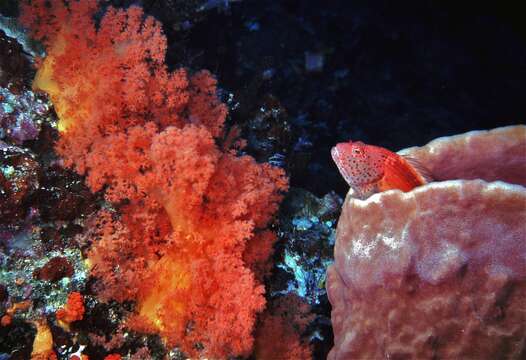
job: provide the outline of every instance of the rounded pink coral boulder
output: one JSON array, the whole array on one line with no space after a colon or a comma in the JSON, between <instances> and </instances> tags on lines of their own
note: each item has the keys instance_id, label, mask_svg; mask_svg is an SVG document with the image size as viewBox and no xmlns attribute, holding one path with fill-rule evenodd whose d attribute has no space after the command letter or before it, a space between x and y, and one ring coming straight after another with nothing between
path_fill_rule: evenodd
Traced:
<instances>
[{"instance_id":1,"label":"rounded pink coral boulder","mask_svg":"<svg viewBox=\"0 0 526 360\"><path fill-rule=\"evenodd\" d=\"M480 131L436 140L421 148L411 148L402 152L418 160L431 171L433 177L440 180L404 193L397 190L376 194L363 201L347 196L338 225L334 265L329 268L327 286L331 303L335 343L328 359L404 359L409 358L468 359L521 358L526 356L526 166L526 126L515 126L486 131Z\"/></svg>"}]
</instances>

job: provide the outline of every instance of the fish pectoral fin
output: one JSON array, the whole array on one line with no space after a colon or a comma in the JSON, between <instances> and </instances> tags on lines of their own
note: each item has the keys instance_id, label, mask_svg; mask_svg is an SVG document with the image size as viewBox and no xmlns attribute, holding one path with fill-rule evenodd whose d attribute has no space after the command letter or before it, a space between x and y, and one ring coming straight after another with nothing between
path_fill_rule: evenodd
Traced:
<instances>
[{"instance_id":1,"label":"fish pectoral fin","mask_svg":"<svg viewBox=\"0 0 526 360\"><path fill-rule=\"evenodd\" d=\"M429 183L434 181L434 179L430 171L418 160L410 156L406 155L399 155L410 164L413 168L422 178L425 182L425 183Z\"/></svg>"}]
</instances>

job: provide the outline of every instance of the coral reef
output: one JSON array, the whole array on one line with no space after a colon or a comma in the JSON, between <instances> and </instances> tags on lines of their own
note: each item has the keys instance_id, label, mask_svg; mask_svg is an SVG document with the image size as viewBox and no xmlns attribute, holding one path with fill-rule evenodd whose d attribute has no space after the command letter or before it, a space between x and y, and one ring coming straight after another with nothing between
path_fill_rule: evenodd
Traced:
<instances>
[{"instance_id":1,"label":"coral reef","mask_svg":"<svg viewBox=\"0 0 526 360\"><path fill-rule=\"evenodd\" d=\"M72 277L74 270L73 266L69 262L67 258L61 256L57 256L52 258L42 267L37 269L33 272L33 276L41 280L47 281L56 282L66 277Z\"/></svg>"},{"instance_id":2,"label":"coral reef","mask_svg":"<svg viewBox=\"0 0 526 360\"><path fill-rule=\"evenodd\" d=\"M525 353L526 316L524 298L526 294L526 231L523 220L526 216L526 191L523 186L525 173L526 127L516 126L472 133L436 140L426 146L402 151L421 160L424 166L428 166L435 178L449 181L431 183L404 194L397 190L375 194L364 201L347 197L338 225L334 264L328 271L328 292L331 303L335 345L330 354L329 359L366 358L466 358L489 359L500 357L521 359ZM504 183L500 178L514 183Z\"/></svg>"},{"instance_id":3,"label":"coral reef","mask_svg":"<svg viewBox=\"0 0 526 360\"><path fill-rule=\"evenodd\" d=\"M18 219L30 216L27 205L39 188L39 175L40 167L33 153L19 147L8 145L0 140L0 225L10 225L17 222Z\"/></svg>"},{"instance_id":4,"label":"coral reef","mask_svg":"<svg viewBox=\"0 0 526 360\"><path fill-rule=\"evenodd\" d=\"M325 271L328 265L332 263L332 249L335 238L335 229L341 206L342 199L334 193L330 193L321 198L300 189L292 188L285 199L281 211L281 222L279 230L279 236L288 239L277 246L278 258L276 266L279 270L275 272L274 277L270 286L271 295L284 294L294 294L303 299L310 305L315 306L322 304L326 301L325 280Z\"/></svg>"},{"instance_id":5,"label":"coral reef","mask_svg":"<svg viewBox=\"0 0 526 360\"><path fill-rule=\"evenodd\" d=\"M57 319L61 322L66 326L75 321L82 320L85 311L84 304L84 300L82 295L78 292L71 292L68 296L66 304L64 307L57 310L56 315Z\"/></svg>"},{"instance_id":6,"label":"coral reef","mask_svg":"<svg viewBox=\"0 0 526 360\"><path fill-rule=\"evenodd\" d=\"M27 48L23 49L23 41L27 39L20 26L17 26L16 19L3 17L0 13L0 87L9 89L9 92L13 92L19 94L29 80L30 81L32 75L30 57L26 56L25 52L32 53L31 49Z\"/></svg>"},{"instance_id":7,"label":"coral reef","mask_svg":"<svg viewBox=\"0 0 526 360\"><path fill-rule=\"evenodd\" d=\"M294 304L287 298L298 298L304 303L309 305L312 316L312 320L300 334L304 339L308 338L311 345L312 355L315 359L326 358L327 354L332 346L332 329L330 323L330 315L329 304L325 288L326 276L326 270L333 260L332 256L337 222L343 199L333 192L327 194L323 197L319 198L303 189L291 188L283 201L280 211L280 218L278 235L282 240L277 243L274 257L275 263L272 275L266 282L266 288L272 304L276 303L281 305L273 308L283 308L284 304ZM273 323L278 324L279 312L275 314L267 309L265 313L266 319L261 326L269 326ZM291 328L292 333L299 332ZM292 305L288 308L296 307Z\"/></svg>"},{"instance_id":8,"label":"coral reef","mask_svg":"<svg viewBox=\"0 0 526 360\"><path fill-rule=\"evenodd\" d=\"M34 140L38 135L40 131L42 123L48 114L48 107L46 103L36 97L34 93L30 91L25 91L18 95L5 88L0 88L0 99L2 102L2 106L0 106L0 139L5 139L19 145L28 140Z\"/></svg>"},{"instance_id":9,"label":"coral reef","mask_svg":"<svg viewBox=\"0 0 526 360\"><path fill-rule=\"evenodd\" d=\"M513 124L523 118L526 108L521 89L526 77L524 35L516 33L523 20L511 4L463 6L414 0L406 3L338 1L98 0L98 8L89 0L2 0L0 8L0 360L19 360L39 357L78 360L224 358L325 358L333 345L329 303L325 289L325 268L331 263L337 223L347 185L330 159L330 149L336 142L357 139L393 150L424 143L440 136ZM483 169L485 160L466 166L464 152L473 161L523 150L477 145L478 133L456 150L445 142L412 154L436 170L436 180L453 178L494 180L503 174L522 184L521 173L506 173L507 163ZM265 162L286 170L293 188L284 199L280 212L266 223L250 224L254 214L225 216L230 212L262 203L258 167ZM84 311L82 318L66 324L57 318L72 293L81 293ZM231 203L223 212L203 184L216 182L215 174L225 180L214 189L224 189ZM249 169L228 167L221 173L219 158L249 158ZM20 8L33 3L26 19L42 43L17 22ZM497 318L508 315L505 291L498 301ZM183 347L173 347L168 338L178 338L184 322ZM182 203L170 205L174 190L183 188ZM518 142L518 133L502 131L509 144ZM230 273L209 265L217 262L235 267ZM249 348L254 335L253 353L239 352L230 345ZM440 269L424 266L424 271L440 279ZM199 122L212 109L218 110L209 123ZM446 151L440 162L428 152ZM177 176L163 176L166 168L176 168ZM192 169L202 165L207 180ZM231 287L241 273L243 286ZM441 347L441 341L447 335L429 339ZM185 289L189 273L196 283ZM215 316L223 312L240 314L236 317ZM178 146L173 152L162 152L164 146ZM36 69L40 70L32 92L31 85ZM195 190L188 183L196 183L196 197L186 197ZM194 291L198 284L208 285L202 292ZM182 288L170 287L175 277ZM213 76L197 69L212 69ZM204 207L204 213L187 211ZM217 133L210 124L221 124Z\"/></svg>"},{"instance_id":10,"label":"coral reef","mask_svg":"<svg viewBox=\"0 0 526 360\"><path fill-rule=\"evenodd\" d=\"M105 198L115 208L101 210L90 222L92 229L84 235L92 274L99 279L96 290L102 300L137 301L136 312L126 320L128 327L140 331L160 334L170 346L178 346L190 356L224 357L250 354L253 342L252 333L256 315L265 305L264 288L256 271L265 268L276 236L266 230L288 185L283 171L268 164L259 164L251 157L237 155L236 143L230 143L223 129L227 108L217 99L215 79L204 70L192 75L182 69L170 73L165 64L166 40L157 21L144 15L141 8L133 6L123 11L108 7L97 28L91 19L98 9L96 1L52 1L48 8L45 1L33 1L23 12L21 19L46 46L48 53L35 78L34 87L49 93L59 117L57 151L64 159L64 163L84 175L92 191L104 190ZM244 250L253 248L258 243L259 254Z\"/></svg>"},{"instance_id":11,"label":"coral reef","mask_svg":"<svg viewBox=\"0 0 526 360\"><path fill-rule=\"evenodd\" d=\"M308 360L312 359L311 346L306 338L301 339L300 334L305 333L307 327L316 315L310 313L310 306L302 302L301 298L294 295L289 295L280 298L270 304L260 318L261 322L255 334L255 345L254 354L256 359L261 360Z\"/></svg>"},{"instance_id":12,"label":"coral reef","mask_svg":"<svg viewBox=\"0 0 526 360\"><path fill-rule=\"evenodd\" d=\"M45 319L40 319L35 322L35 324L37 331L36 335L34 339L32 348L31 357L32 360L56 360L57 356L53 350L53 336L49 326Z\"/></svg>"}]
</instances>

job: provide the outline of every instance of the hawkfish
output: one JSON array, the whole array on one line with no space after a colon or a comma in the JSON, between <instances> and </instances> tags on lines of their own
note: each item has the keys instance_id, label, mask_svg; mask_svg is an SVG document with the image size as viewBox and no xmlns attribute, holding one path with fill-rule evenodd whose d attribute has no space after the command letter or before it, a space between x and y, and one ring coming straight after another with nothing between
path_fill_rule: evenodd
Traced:
<instances>
[{"instance_id":1,"label":"hawkfish","mask_svg":"<svg viewBox=\"0 0 526 360\"><path fill-rule=\"evenodd\" d=\"M431 181L431 177L428 171L415 160L404 156L399 155L387 149L377 146L369 145L359 141L350 141L345 143L339 143L331 149L331 155L341 174L351 188L353 197L364 199L375 193L395 189L407 192L419 186L421 186Z\"/></svg>"}]
</instances>

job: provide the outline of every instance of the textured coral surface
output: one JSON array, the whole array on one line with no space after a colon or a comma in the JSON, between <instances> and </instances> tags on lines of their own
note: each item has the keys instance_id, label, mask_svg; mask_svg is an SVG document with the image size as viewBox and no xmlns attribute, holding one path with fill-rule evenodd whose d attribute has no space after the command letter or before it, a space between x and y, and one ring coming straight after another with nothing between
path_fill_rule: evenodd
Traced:
<instances>
[{"instance_id":1,"label":"textured coral surface","mask_svg":"<svg viewBox=\"0 0 526 360\"><path fill-rule=\"evenodd\" d=\"M335 344L329 359L428 358L520 358L526 355L526 229L523 222L526 217L526 189L499 181L490 183L482 180L453 180L432 183L409 192L390 191L374 195L365 201L347 198L338 225L334 265L328 271L328 292L333 307L332 318L335 336ZM525 147L524 126L468 134L436 141L421 149L411 149L434 174L443 174L449 178L477 177L476 170L480 168L482 177L489 180L517 178L521 166L522 175L526 173L520 149ZM443 173L437 164L447 164ZM489 148L501 156L490 156ZM488 169L497 167L493 177Z\"/></svg>"},{"instance_id":2,"label":"textured coral surface","mask_svg":"<svg viewBox=\"0 0 526 360\"><path fill-rule=\"evenodd\" d=\"M494 181L499 180L514 184L526 185L526 125L504 127L486 131L474 131L461 135L439 138L422 147L414 147L398 152L409 156L425 166L435 180L468 179L481 179L487 181Z\"/></svg>"}]
</instances>

